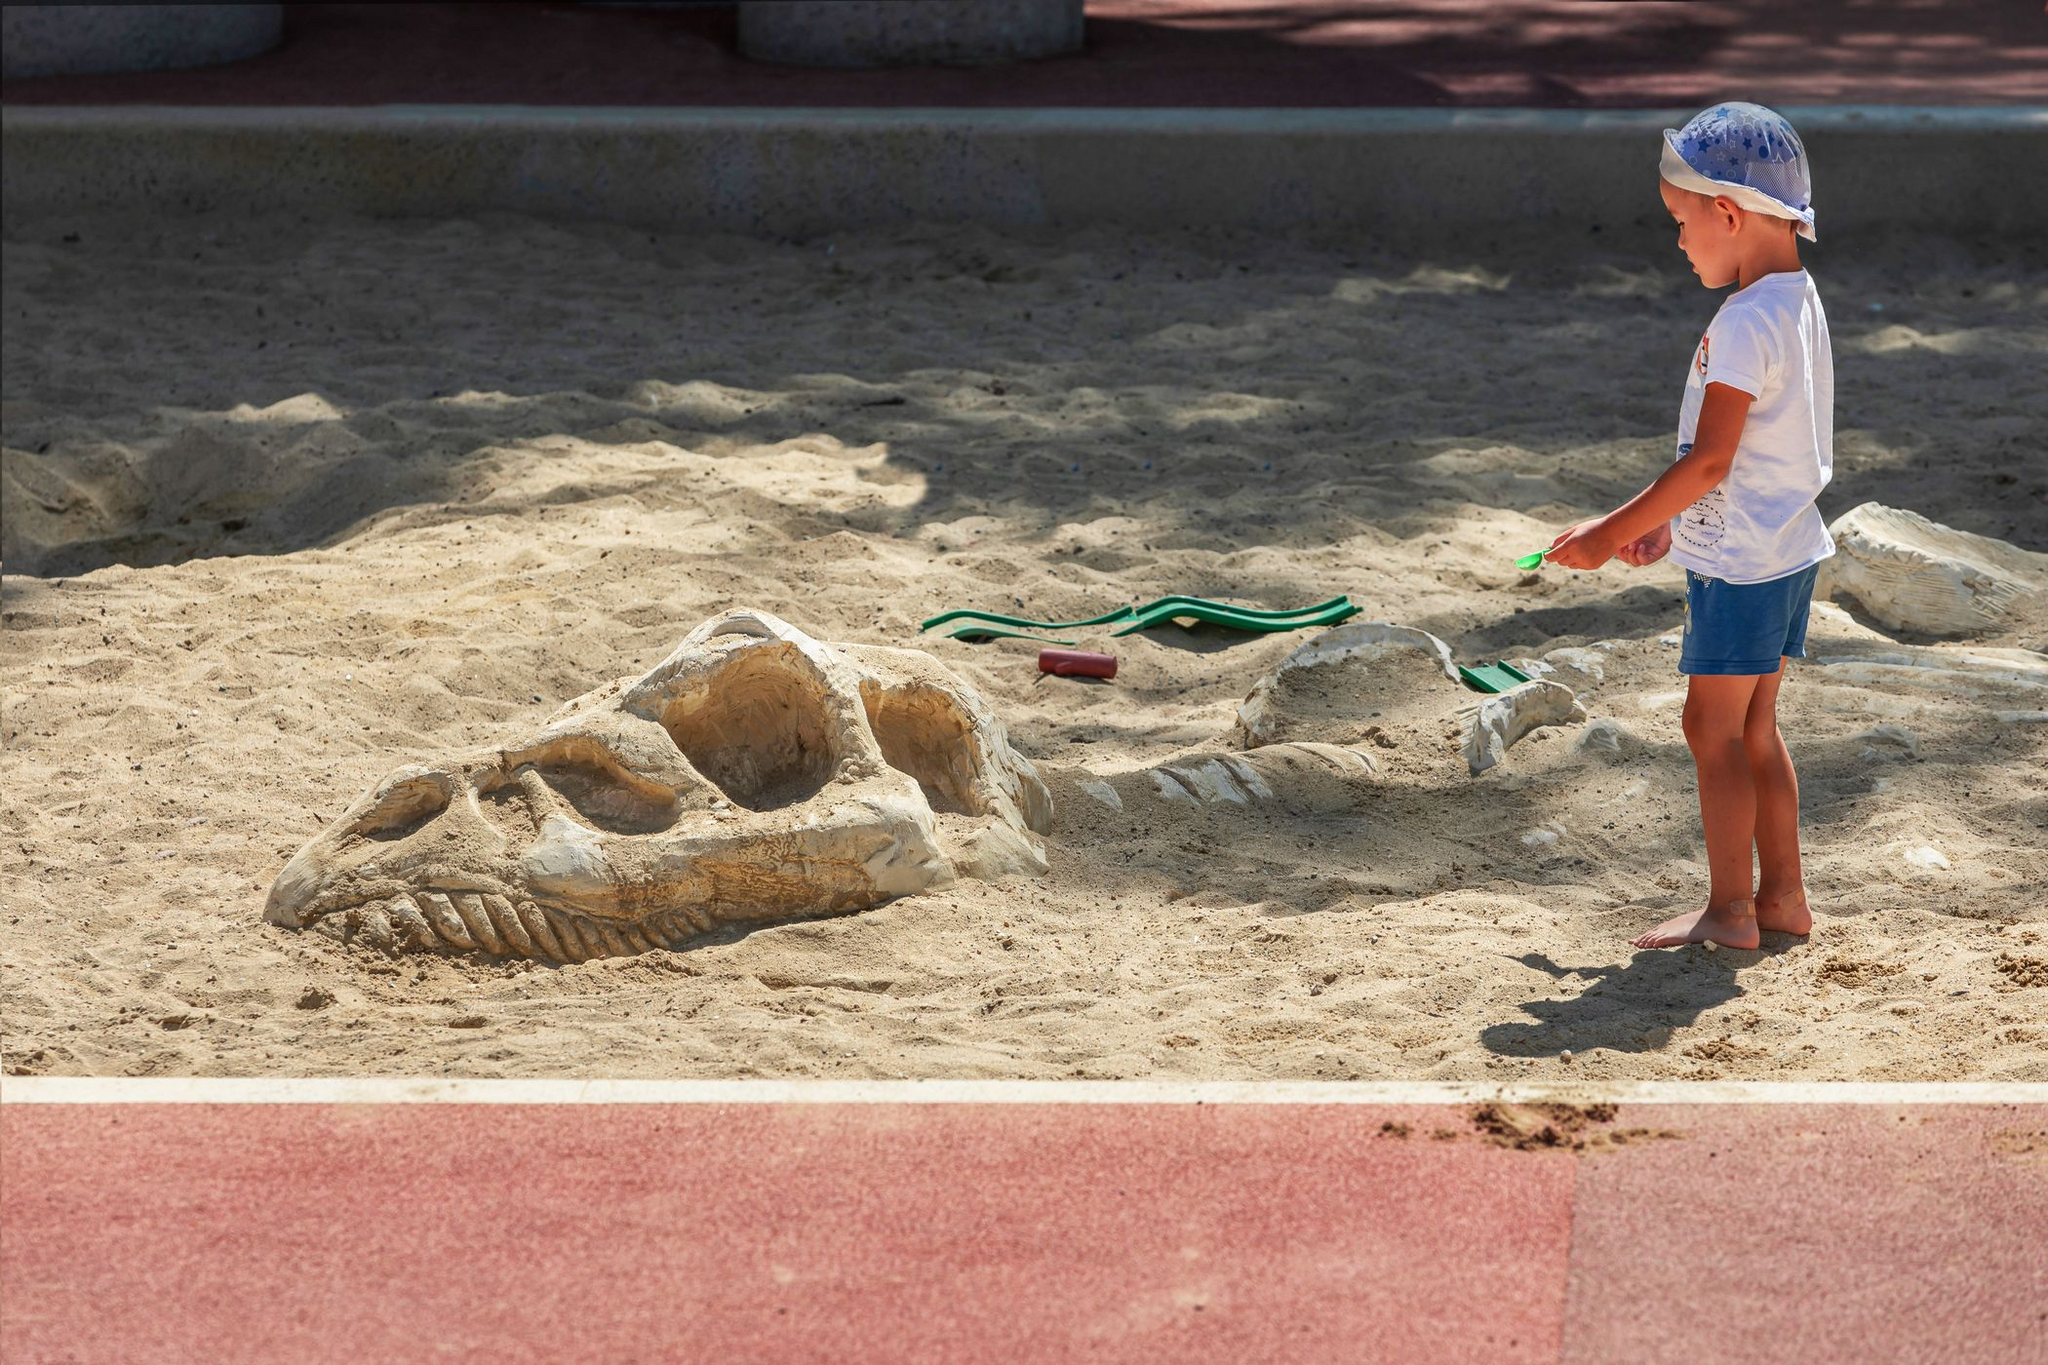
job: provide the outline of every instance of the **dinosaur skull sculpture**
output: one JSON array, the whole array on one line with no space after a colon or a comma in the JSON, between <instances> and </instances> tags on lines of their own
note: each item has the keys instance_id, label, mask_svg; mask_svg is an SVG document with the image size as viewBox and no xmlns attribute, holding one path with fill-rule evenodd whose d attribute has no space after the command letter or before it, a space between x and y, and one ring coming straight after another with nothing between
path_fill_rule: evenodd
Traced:
<instances>
[{"instance_id":1,"label":"dinosaur skull sculpture","mask_svg":"<svg viewBox=\"0 0 2048 1365\"><path fill-rule=\"evenodd\" d=\"M964 876L1042 871L1052 806L1044 784L979 698L925 654L886 647L824 645L765 612L738 610L704 623L644 677L615 682L568 703L526 743L390 773L291 859L270 892L265 918L294 928L320 923L388 950L450 948L567 962L671 946L724 922L777 920L863 909Z\"/></svg>"}]
</instances>

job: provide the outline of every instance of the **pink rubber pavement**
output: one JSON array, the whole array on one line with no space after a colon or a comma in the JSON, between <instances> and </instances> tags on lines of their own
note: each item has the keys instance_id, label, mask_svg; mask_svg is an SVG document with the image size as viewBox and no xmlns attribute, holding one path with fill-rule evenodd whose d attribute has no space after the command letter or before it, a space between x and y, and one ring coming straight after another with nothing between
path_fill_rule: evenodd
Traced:
<instances>
[{"instance_id":1,"label":"pink rubber pavement","mask_svg":"<svg viewBox=\"0 0 2048 1365\"><path fill-rule=\"evenodd\" d=\"M1510 1151L1482 1141L1457 1105L844 1105L10 1105L0 1112L0 1354L6 1361L765 1360L2038 1360L2048 1302L2048 1110L1990 1106L1628 1107L1618 1121L1684 1135L1602 1152Z\"/></svg>"},{"instance_id":2,"label":"pink rubber pavement","mask_svg":"<svg viewBox=\"0 0 2048 1365\"><path fill-rule=\"evenodd\" d=\"M2048 1107L1768 1106L1628 1107L1625 1122L1684 1129L1688 1140L1581 1163L1574 1223L1565 1358L1585 1362L1835 1361L2048 1362Z\"/></svg>"}]
</instances>

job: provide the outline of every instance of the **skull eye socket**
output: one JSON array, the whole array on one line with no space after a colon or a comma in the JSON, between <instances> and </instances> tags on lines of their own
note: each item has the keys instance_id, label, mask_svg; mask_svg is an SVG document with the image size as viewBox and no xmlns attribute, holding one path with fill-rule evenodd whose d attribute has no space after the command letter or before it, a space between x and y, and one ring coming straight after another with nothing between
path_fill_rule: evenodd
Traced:
<instances>
[{"instance_id":1,"label":"skull eye socket","mask_svg":"<svg viewBox=\"0 0 2048 1365\"><path fill-rule=\"evenodd\" d=\"M827 689L823 678L791 647L756 646L737 651L702 687L675 697L663 711L662 724L691 765L736 804L749 809L767 810L801 803L822 790L838 763L824 699Z\"/></svg>"},{"instance_id":2,"label":"skull eye socket","mask_svg":"<svg viewBox=\"0 0 2048 1365\"><path fill-rule=\"evenodd\" d=\"M440 774L421 774L391 782L381 793L373 807L356 820L350 832L358 837L387 842L406 838L447 808L451 792L448 778Z\"/></svg>"},{"instance_id":3,"label":"skull eye socket","mask_svg":"<svg viewBox=\"0 0 2048 1365\"><path fill-rule=\"evenodd\" d=\"M970 815L984 814L986 806L974 789L973 747L965 741L972 726L953 698L939 689L918 685L887 690L864 681L861 692L865 713L887 764L914 777L931 808L937 812Z\"/></svg>"}]
</instances>

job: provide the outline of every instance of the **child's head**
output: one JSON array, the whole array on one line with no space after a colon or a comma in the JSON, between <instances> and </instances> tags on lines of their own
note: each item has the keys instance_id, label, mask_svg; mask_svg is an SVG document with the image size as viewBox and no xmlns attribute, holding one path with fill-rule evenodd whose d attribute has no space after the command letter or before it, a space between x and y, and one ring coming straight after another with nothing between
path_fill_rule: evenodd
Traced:
<instances>
[{"instance_id":1,"label":"child's head","mask_svg":"<svg viewBox=\"0 0 2048 1365\"><path fill-rule=\"evenodd\" d=\"M1660 189L1667 208L1680 225L1679 244L1707 288L1717 288L1736 280L1739 259L1766 242L1773 250L1789 245L1796 252L1793 234L1815 241L1810 179L1803 146L1788 121L1764 106L1737 102L1713 106L1692 118L1682 130L1665 129Z\"/></svg>"}]
</instances>

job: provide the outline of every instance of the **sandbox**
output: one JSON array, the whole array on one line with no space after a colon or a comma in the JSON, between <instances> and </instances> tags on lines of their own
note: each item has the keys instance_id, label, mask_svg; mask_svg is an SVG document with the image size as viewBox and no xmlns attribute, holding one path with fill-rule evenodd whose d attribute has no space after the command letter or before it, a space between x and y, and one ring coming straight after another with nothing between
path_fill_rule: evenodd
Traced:
<instances>
[{"instance_id":1,"label":"sandbox","mask_svg":"<svg viewBox=\"0 0 2048 1365\"><path fill-rule=\"evenodd\" d=\"M83 211L11 222L6 248L5 996L8 1069L19 1074L736 1077L2046 1080L2048 694L2020 654L2048 644L2030 625L1945 642L1875 627L1849 603L1821 608L1783 710L1804 790L1816 933L1749 952L1634 954L1625 941L1702 890L1691 765L1678 729L1676 570L1520 573L1511 556L1632 491L1667 460L1683 365L1713 306L1658 235L1617 238L1545 219L1522 254L1473 242L1400 253L1232 231L910 225L781 240L497 215L374 221L339 213L127 219ZM693 624L746 602L829 640L927 648L985 697L1053 787L1046 876L962 882L854 915L713 935L684 949L554 966L449 953L399 957L262 922L264 894L291 853L379 775L422 754L503 744L600 680L644 672ZM1355 804L1102 803L1057 775L1142 773L1230 743L1246 693L1301 639L1168 630L1082 643L1121 655L1111 684L1041 676L1031 643L917 639L916 622L957 604L1064 620L1176 591L1282 608L1340 593L1446 641L1461 660L1532 660L1577 693L1596 724L1535 732L1479 777L1381 759L1381 781ZM2044 542L2042 260L2001 239L1909 234L1886 243L1824 240L1810 262L1833 321L1840 387L1836 477L1826 516L1872 500L2039 552Z\"/></svg>"}]
</instances>

